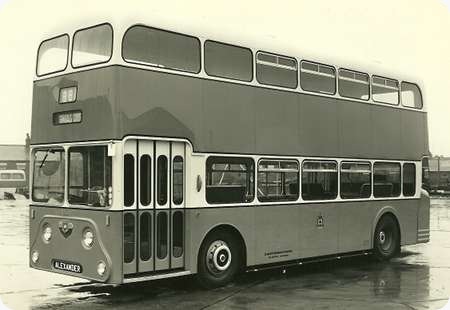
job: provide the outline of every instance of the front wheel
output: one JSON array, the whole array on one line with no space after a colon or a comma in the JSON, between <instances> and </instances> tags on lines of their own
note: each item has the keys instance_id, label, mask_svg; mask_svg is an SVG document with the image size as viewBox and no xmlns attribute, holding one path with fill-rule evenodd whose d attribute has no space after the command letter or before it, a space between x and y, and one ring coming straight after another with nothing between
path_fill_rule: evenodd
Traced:
<instances>
[{"instance_id":1,"label":"front wheel","mask_svg":"<svg viewBox=\"0 0 450 310\"><path fill-rule=\"evenodd\" d=\"M198 270L197 279L201 286L208 288L223 286L231 281L239 270L241 262L241 255L238 242L232 234L225 232L219 232L208 235L202 244L199 252L198 263Z\"/></svg>"},{"instance_id":2,"label":"front wheel","mask_svg":"<svg viewBox=\"0 0 450 310\"><path fill-rule=\"evenodd\" d=\"M377 225L375 230L374 241L374 255L378 260L383 261L388 260L395 256L398 252L400 248L400 235L398 226L396 220L391 216L383 216L379 221Z\"/></svg>"}]
</instances>

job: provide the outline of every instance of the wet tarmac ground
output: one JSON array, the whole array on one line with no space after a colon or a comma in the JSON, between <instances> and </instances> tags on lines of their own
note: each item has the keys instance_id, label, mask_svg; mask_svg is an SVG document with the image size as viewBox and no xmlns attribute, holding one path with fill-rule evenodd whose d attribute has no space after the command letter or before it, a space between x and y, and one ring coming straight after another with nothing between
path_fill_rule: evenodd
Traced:
<instances>
[{"instance_id":1,"label":"wet tarmac ground","mask_svg":"<svg viewBox=\"0 0 450 310\"><path fill-rule=\"evenodd\" d=\"M28 209L26 200L8 201L0 201L0 298L9 309L384 309L440 309L448 302L450 295L450 200L440 199L433 199L431 213L431 243L403 247L400 256L387 263L376 263L369 257L350 258L332 262L316 263L294 268L249 273L241 275L231 284L225 287L207 291L198 287L191 277L117 286L94 284L75 278L33 270L28 267Z\"/></svg>"}]
</instances>

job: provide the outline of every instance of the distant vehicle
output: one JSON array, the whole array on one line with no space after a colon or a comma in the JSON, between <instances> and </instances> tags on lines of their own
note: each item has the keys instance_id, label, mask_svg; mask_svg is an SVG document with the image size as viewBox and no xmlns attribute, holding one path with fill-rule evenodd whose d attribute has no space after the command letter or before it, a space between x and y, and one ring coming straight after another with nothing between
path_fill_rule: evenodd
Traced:
<instances>
[{"instance_id":1,"label":"distant vehicle","mask_svg":"<svg viewBox=\"0 0 450 310\"><path fill-rule=\"evenodd\" d=\"M22 192L27 186L27 182L25 172L22 170L0 170L0 198L7 199L14 199L14 193L18 192Z\"/></svg>"},{"instance_id":2,"label":"distant vehicle","mask_svg":"<svg viewBox=\"0 0 450 310\"><path fill-rule=\"evenodd\" d=\"M301 56L301 39L286 52L283 46L270 46L265 36L250 42L221 40L219 36L182 29L130 23L128 19L78 28L66 27L39 45L33 95L32 134L32 179L30 231L30 264L32 268L71 275L107 283L126 283L195 274L205 286L218 286L227 283L242 269L253 270L372 252L379 260L387 260L398 253L401 246L429 241L429 197L422 189L422 158L428 154L427 116L420 89L412 77L368 67L339 66L326 59L312 59Z\"/></svg>"}]
</instances>

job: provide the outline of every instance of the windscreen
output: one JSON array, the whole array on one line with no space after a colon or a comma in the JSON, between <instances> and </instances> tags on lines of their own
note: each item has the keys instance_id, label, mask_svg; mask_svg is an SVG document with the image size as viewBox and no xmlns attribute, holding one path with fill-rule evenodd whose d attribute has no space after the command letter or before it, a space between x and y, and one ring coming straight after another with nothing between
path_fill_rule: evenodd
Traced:
<instances>
[{"instance_id":1,"label":"windscreen","mask_svg":"<svg viewBox=\"0 0 450 310\"><path fill-rule=\"evenodd\" d=\"M112 164L111 157L107 156L107 146L95 146L93 147L78 147L70 148L69 153L69 193L68 200L70 204L85 205L95 207L104 207L111 204L112 192L111 184L112 180L111 174Z\"/></svg>"},{"instance_id":2,"label":"windscreen","mask_svg":"<svg viewBox=\"0 0 450 310\"><path fill-rule=\"evenodd\" d=\"M39 150L34 153L34 170L33 175L32 198L33 201L50 203L53 204L61 204L64 200L64 151L59 149L58 150L52 149L47 149L45 150Z\"/></svg>"}]
</instances>

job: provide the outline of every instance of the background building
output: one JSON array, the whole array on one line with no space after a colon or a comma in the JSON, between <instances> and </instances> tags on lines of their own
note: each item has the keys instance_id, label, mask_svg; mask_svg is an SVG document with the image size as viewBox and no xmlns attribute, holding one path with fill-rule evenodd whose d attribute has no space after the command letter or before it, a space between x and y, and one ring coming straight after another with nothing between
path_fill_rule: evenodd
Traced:
<instances>
[{"instance_id":1,"label":"background building","mask_svg":"<svg viewBox=\"0 0 450 310\"><path fill-rule=\"evenodd\" d=\"M431 190L441 190L450 191L450 157L438 156L434 156L429 159L429 182Z\"/></svg>"}]
</instances>

